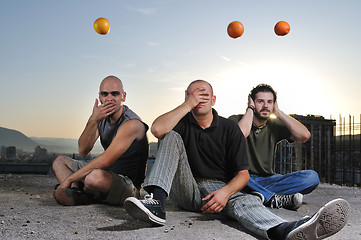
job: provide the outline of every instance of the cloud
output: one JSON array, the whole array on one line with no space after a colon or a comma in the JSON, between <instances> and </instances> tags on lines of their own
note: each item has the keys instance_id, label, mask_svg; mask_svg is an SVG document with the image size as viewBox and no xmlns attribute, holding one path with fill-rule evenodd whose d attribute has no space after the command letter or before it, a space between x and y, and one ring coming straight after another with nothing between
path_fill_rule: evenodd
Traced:
<instances>
[{"instance_id":1,"label":"cloud","mask_svg":"<svg viewBox=\"0 0 361 240\"><path fill-rule=\"evenodd\" d=\"M218 54L217 56L224 60L231 62L233 62L243 66L247 66L249 65L245 63L240 61L235 61L235 62L229 58L225 56Z\"/></svg>"},{"instance_id":2,"label":"cloud","mask_svg":"<svg viewBox=\"0 0 361 240\"><path fill-rule=\"evenodd\" d=\"M155 15L157 13L157 9L153 8L133 8L129 7L130 10L138 12L144 15Z\"/></svg>"},{"instance_id":3,"label":"cloud","mask_svg":"<svg viewBox=\"0 0 361 240\"><path fill-rule=\"evenodd\" d=\"M241 65L244 66L249 66L249 65L243 62L239 61L236 62L236 63Z\"/></svg>"},{"instance_id":4,"label":"cloud","mask_svg":"<svg viewBox=\"0 0 361 240\"><path fill-rule=\"evenodd\" d=\"M217 56L227 61L231 61L231 59L227 57L220 55Z\"/></svg>"}]
</instances>

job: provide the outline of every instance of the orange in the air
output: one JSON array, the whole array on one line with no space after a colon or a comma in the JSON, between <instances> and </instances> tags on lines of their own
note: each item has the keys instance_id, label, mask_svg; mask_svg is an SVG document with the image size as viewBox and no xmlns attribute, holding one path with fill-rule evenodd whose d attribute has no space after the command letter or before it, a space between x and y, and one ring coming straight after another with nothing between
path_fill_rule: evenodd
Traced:
<instances>
[{"instance_id":1,"label":"orange in the air","mask_svg":"<svg viewBox=\"0 0 361 240\"><path fill-rule=\"evenodd\" d=\"M94 30L98 33L102 35L106 35L110 30L110 25L109 21L105 18L97 18L99 19L95 20L94 25Z\"/></svg>"},{"instance_id":2,"label":"orange in the air","mask_svg":"<svg viewBox=\"0 0 361 240\"><path fill-rule=\"evenodd\" d=\"M227 30L228 35L233 38L237 38L241 37L244 32L244 27L242 23L238 21L233 21L228 25Z\"/></svg>"},{"instance_id":3,"label":"orange in the air","mask_svg":"<svg viewBox=\"0 0 361 240\"><path fill-rule=\"evenodd\" d=\"M276 35L280 36L284 36L288 34L290 31L290 26L287 22L283 21L280 21L275 25L274 30L276 34Z\"/></svg>"}]
</instances>

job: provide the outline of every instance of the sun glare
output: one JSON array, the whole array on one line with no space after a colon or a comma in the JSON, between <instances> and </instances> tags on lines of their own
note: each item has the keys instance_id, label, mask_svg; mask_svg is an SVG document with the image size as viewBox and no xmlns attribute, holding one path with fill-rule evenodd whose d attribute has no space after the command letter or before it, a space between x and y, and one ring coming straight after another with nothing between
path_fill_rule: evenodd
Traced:
<instances>
[{"instance_id":1,"label":"sun glare","mask_svg":"<svg viewBox=\"0 0 361 240\"><path fill-rule=\"evenodd\" d=\"M272 63L261 63L254 65L244 65L237 67L235 65L231 68L221 70L215 74L216 76L213 84L217 98L217 102L215 107L221 115L227 117L234 114L244 113L246 109L248 100L248 96L253 87L261 83L265 83L271 85L277 93L279 106L281 110L288 114L296 114L305 115L322 109L311 109L316 106L314 96L321 96L327 92L318 91L321 88L316 75L312 73L311 68L307 69L285 63L283 62L275 61Z\"/></svg>"}]
</instances>

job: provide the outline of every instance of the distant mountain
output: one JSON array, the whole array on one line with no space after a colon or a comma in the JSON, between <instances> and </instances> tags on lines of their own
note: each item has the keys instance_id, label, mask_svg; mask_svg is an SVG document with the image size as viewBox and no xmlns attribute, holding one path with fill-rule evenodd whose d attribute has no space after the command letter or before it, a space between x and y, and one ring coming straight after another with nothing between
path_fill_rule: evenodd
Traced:
<instances>
[{"instance_id":1,"label":"distant mountain","mask_svg":"<svg viewBox=\"0 0 361 240\"><path fill-rule=\"evenodd\" d=\"M74 153L78 153L78 139L60 138L50 138L28 137L18 131L0 127L0 146L4 146L6 147L13 146L26 152L33 152L37 146L41 146L47 149L48 153L60 153L58 154L66 153L70 154ZM95 144L93 150L90 152L95 155L100 154L104 151L101 145L99 139ZM157 143L151 142L150 145L150 155L155 155L157 151Z\"/></svg>"},{"instance_id":2,"label":"distant mountain","mask_svg":"<svg viewBox=\"0 0 361 240\"><path fill-rule=\"evenodd\" d=\"M19 150L26 152L33 152L37 146L41 146L47 149L49 153L78 153L78 146L77 139L53 138L48 138L28 137L19 131L0 127L0 146L6 146L4 147L15 146ZM103 149L98 140L93 149L92 154L99 154L103 152Z\"/></svg>"},{"instance_id":3,"label":"distant mountain","mask_svg":"<svg viewBox=\"0 0 361 240\"><path fill-rule=\"evenodd\" d=\"M20 131L0 127L0 146L6 146L4 147L14 146L18 149L22 149L23 151L30 152L34 152L34 150L39 144L23 134L24 133L18 132Z\"/></svg>"},{"instance_id":4,"label":"distant mountain","mask_svg":"<svg viewBox=\"0 0 361 240\"><path fill-rule=\"evenodd\" d=\"M76 139L58 138L47 138L31 137L31 139L35 141L45 148L47 148L48 152L55 153L78 153L78 140ZM103 153L104 151L99 140L97 140L91 152L92 154L97 155ZM158 143L154 142L151 142L149 148L150 152L149 153L150 157L151 155L155 156L157 152Z\"/></svg>"},{"instance_id":5,"label":"distant mountain","mask_svg":"<svg viewBox=\"0 0 361 240\"><path fill-rule=\"evenodd\" d=\"M31 139L41 144L41 146L47 148L48 152L55 153L78 153L78 140L76 139L62 138L47 138L31 137ZM93 149L91 153L94 154L99 154L103 152L103 148L98 140L95 144Z\"/></svg>"}]
</instances>

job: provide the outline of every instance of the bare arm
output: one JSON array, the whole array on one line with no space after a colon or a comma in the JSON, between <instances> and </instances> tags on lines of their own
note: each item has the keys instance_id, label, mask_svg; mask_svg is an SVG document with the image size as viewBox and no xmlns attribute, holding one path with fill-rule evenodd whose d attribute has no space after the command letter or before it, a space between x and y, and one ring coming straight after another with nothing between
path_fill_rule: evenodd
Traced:
<instances>
[{"instance_id":1,"label":"bare arm","mask_svg":"<svg viewBox=\"0 0 361 240\"><path fill-rule=\"evenodd\" d=\"M158 117L153 123L151 127L151 131L154 136L159 139L161 139L176 126L179 121L192 109L185 101L184 103L171 111L164 114Z\"/></svg>"},{"instance_id":2,"label":"bare arm","mask_svg":"<svg viewBox=\"0 0 361 240\"><path fill-rule=\"evenodd\" d=\"M202 201L206 201L209 200L201 209L203 213L215 213L220 212L223 210L227 203L230 196L235 193L241 191L247 184L250 178L248 170L242 170L237 173L237 174L229 183L220 189L211 193L204 198L203 197Z\"/></svg>"},{"instance_id":3,"label":"bare arm","mask_svg":"<svg viewBox=\"0 0 361 240\"><path fill-rule=\"evenodd\" d=\"M151 127L151 131L153 135L159 139L161 139L169 132L173 129L182 118L202 101L208 101L210 98L209 94L205 93L206 89L197 89L188 94L184 103L179 106L171 111L164 114L158 117L153 123Z\"/></svg>"},{"instance_id":4,"label":"bare arm","mask_svg":"<svg viewBox=\"0 0 361 240\"><path fill-rule=\"evenodd\" d=\"M248 106L244 115L240 121L238 123L239 126L246 139L249 135L251 131L253 118L254 116L254 112L253 110L255 106L254 102L250 95L248 97Z\"/></svg>"},{"instance_id":5,"label":"bare arm","mask_svg":"<svg viewBox=\"0 0 361 240\"><path fill-rule=\"evenodd\" d=\"M84 130L79 138L78 143L79 153L84 156L88 154L92 149L94 145L95 142L99 136L99 134L97 126L98 123L107 117L107 113L110 114L114 112L115 108L114 104L110 103L107 103L103 105L98 105L98 99L96 99L93 107L93 111L92 114L89 119Z\"/></svg>"},{"instance_id":6,"label":"bare arm","mask_svg":"<svg viewBox=\"0 0 361 240\"><path fill-rule=\"evenodd\" d=\"M84 179L89 173L95 169L106 169L116 161L130 146L135 139L141 140L144 136L145 130L144 124L139 121L134 119L135 120L129 120L122 125L118 130L116 135L109 147L105 151L105 152L98 157L94 159L87 164L76 172L71 175L62 183L62 187L66 188L73 182L75 182Z\"/></svg>"},{"instance_id":7,"label":"bare arm","mask_svg":"<svg viewBox=\"0 0 361 240\"><path fill-rule=\"evenodd\" d=\"M278 103L276 101L274 107L274 112L279 119L284 123L291 133L291 139L297 142L299 142L303 143L307 141L311 136L311 135L307 128L301 123L295 119L281 111L278 107Z\"/></svg>"}]
</instances>

